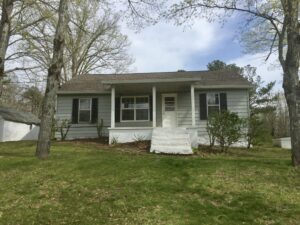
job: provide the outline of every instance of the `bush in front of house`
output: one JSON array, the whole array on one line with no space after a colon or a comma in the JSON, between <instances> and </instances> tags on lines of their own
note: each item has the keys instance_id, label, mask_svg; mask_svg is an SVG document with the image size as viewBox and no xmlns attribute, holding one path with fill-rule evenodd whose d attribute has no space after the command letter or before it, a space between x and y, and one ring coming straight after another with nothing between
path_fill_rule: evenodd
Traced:
<instances>
[{"instance_id":1,"label":"bush in front of house","mask_svg":"<svg viewBox=\"0 0 300 225\"><path fill-rule=\"evenodd\" d=\"M67 140L66 139L67 135L71 126L72 125L70 120L66 119L61 119L63 120L56 120L55 123L56 131L58 131L59 132L61 137L61 141Z\"/></svg>"},{"instance_id":2,"label":"bush in front of house","mask_svg":"<svg viewBox=\"0 0 300 225\"><path fill-rule=\"evenodd\" d=\"M243 133L242 131L244 127L245 123L243 119L239 118L239 116L235 113L234 113L227 111L223 111L220 113L216 113L210 116L209 117L207 121L207 132L209 136L210 144L211 149L217 142L220 146L221 150L226 152L231 145L239 141L239 139L243 137Z\"/></svg>"}]
</instances>

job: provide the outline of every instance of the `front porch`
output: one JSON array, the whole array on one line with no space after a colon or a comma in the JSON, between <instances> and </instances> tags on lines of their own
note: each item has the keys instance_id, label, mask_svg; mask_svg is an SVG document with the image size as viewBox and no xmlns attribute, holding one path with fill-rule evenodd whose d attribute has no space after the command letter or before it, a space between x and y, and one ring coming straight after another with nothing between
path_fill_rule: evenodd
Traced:
<instances>
[{"instance_id":1,"label":"front porch","mask_svg":"<svg viewBox=\"0 0 300 225\"><path fill-rule=\"evenodd\" d=\"M195 94L195 89L192 83L183 82L179 83L174 82L170 83L150 84L111 84L109 87L111 94L111 128L122 127L192 127L196 126Z\"/></svg>"},{"instance_id":2,"label":"front porch","mask_svg":"<svg viewBox=\"0 0 300 225\"><path fill-rule=\"evenodd\" d=\"M197 147L198 143L198 137L196 123L195 91L194 84L190 82L173 82L171 83L154 83L138 84L110 84L111 98L111 126L109 129L109 143L111 144L116 142L121 143L132 142L140 140L152 140L153 131L157 128L165 128L167 132L178 129L186 131L189 137L190 147Z\"/></svg>"}]
</instances>

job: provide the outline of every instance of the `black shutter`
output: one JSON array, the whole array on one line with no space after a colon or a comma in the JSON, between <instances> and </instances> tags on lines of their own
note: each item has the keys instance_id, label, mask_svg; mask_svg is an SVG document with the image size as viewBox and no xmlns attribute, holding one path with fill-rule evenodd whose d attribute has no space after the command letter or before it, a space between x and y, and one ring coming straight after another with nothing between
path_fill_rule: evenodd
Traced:
<instances>
[{"instance_id":1,"label":"black shutter","mask_svg":"<svg viewBox=\"0 0 300 225\"><path fill-rule=\"evenodd\" d=\"M92 101L92 115L91 122L93 123L97 123L98 119L98 98L93 98Z\"/></svg>"},{"instance_id":2,"label":"black shutter","mask_svg":"<svg viewBox=\"0 0 300 225\"><path fill-rule=\"evenodd\" d=\"M115 122L120 122L120 97L116 97L115 100Z\"/></svg>"},{"instance_id":3,"label":"black shutter","mask_svg":"<svg viewBox=\"0 0 300 225\"><path fill-rule=\"evenodd\" d=\"M77 124L78 122L78 111L79 103L79 99L73 99L72 110L72 122L73 124Z\"/></svg>"},{"instance_id":4,"label":"black shutter","mask_svg":"<svg viewBox=\"0 0 300 225\"><path fill-rule=\"evenodd\" d=\"M201 93L199 97L200 103L199 101L200 105L199 103L200 108L199 113L200 111L200 120L207 120L207 104L206 95L207 94L203 93L202 94Z\"/></svg>"},{"instance_id":5,"label":"black shutter","mask_svg":"<svg viewBox=\"0 0 300 225\"><path fill-rule=\"evenodd\" d=\"M227 109L227 97L226 93L220 93L220 107L221 111L226 111Z\"/></svg>"},{"instance_id":6,"label":"black shutter","mask_svg":"<svg viewBox=\"0 0 300 225\"><path fill-rule=\"evenodd\" d=\"M149 96L149 106L150 120L151 122L153 119L153 97L151 96Z\"/></svg>"}]
</instances>

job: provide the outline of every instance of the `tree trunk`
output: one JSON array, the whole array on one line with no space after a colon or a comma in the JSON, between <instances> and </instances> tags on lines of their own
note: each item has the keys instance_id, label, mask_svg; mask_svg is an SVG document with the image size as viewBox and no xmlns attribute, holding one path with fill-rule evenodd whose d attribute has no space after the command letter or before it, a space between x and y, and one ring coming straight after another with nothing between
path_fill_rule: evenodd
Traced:
<instances>
[{"instance_id":1,"label":"tree trunk","mask_svg":"<svg viewBox=\"0 0 300 225\"><path fill-rule=\"evenodd\" d=\"M57 92L59 85L59 81L63 64L63 57L65 37L64 33L67 28L68 19L67 12L68 14L67 0L60 0L59 12L59 19L57 24L55 37L54 40L53 55L50 66L48 70L47 84L46 88L45 95L43 102L42 112L42 116L39 135L36 152L36 157L43 159L48 157L50 152L51 138L51 132L54 115L56 98Z\"/></svg>"},{"instance_id":2,"label":"tree trunk","mask_svg":"<svg viewBox=\"0 0 300 225\"><path fill-rule=\"evenodd\" d=\"M292 164L295 166L300 166L300 100L300 89L298 73L299 69L300 51L300 31L299 33L300 25L298 22L298 14L299 2L294 0L288 0L287 5L286 21L287 25L287 40L288 44L285 63L283 67L284 73L283 82L283 86L288 106L289 111L290 123L291 143L292 149Z\"/></svg>"},{"instance_id":3,"label":"tree trunk","mask_svg":"<svg viewBox=\"0 0 300 225\"><path fill-rule=\"evenodd\" d=\"M5 58L9 42L10 37L11 23L11 19L13 8L14 0L3 0L2 5L2 11L0 26L0 96L2 95L3 89L3 84L5 73Z\"/></svg>"}]
</instances>

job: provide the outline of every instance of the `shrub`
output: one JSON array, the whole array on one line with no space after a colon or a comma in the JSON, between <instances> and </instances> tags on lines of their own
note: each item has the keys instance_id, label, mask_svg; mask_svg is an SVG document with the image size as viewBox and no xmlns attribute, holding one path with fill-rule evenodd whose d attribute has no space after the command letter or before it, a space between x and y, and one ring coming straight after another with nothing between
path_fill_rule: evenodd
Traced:
<instances>
[{"instance_id":1,"label":"shrub","mask_svg":"<svg viewBox=\"0 0 300 225\"><path fill-rule=\"evenodd\" d=\"M71 121L67 119L62 119L64 120L57 120L56 123L56 130L60 132L62 142L63 141L66 139L68 133L71 126Z\"/></svg>"},{"instance_id":2,"label":"shrub","mask_svg":"<svg viewBox=\"0 0 300 225\"><path fill-rule=\"evenodd\" d=\"M215 142L216 141L220 146L222 151L227 151L227 150L231 145L235 143L243 136L242 131L242 130L244 126L244 120L240 118L239 117L236 113L233 113L228 111L224 111L220 113L217 113L209 117L207 123L207 131L210 138L210 144L212 148Z\"/></svg>"},{"instance_id":3,"label":"shrub","mask_svg":"<svg viewBox=\"0 0 300 225\"><path fill-rule=\"evenodd\" d=\"M118 137L112 137L111 141L111 145L117 145L119 142Z\"/></svg>"},{"instance_id":4,"label":"shrub","mask_svg":"<svg viewBox=\"0 0 300 225\"><path fill-rule=\"evenodd\" d=\"M99 122L98 120L96 125L98 137L100 140L103 136L103 131L104 123L102 117Z\"/></svg>"}]
</instances>

